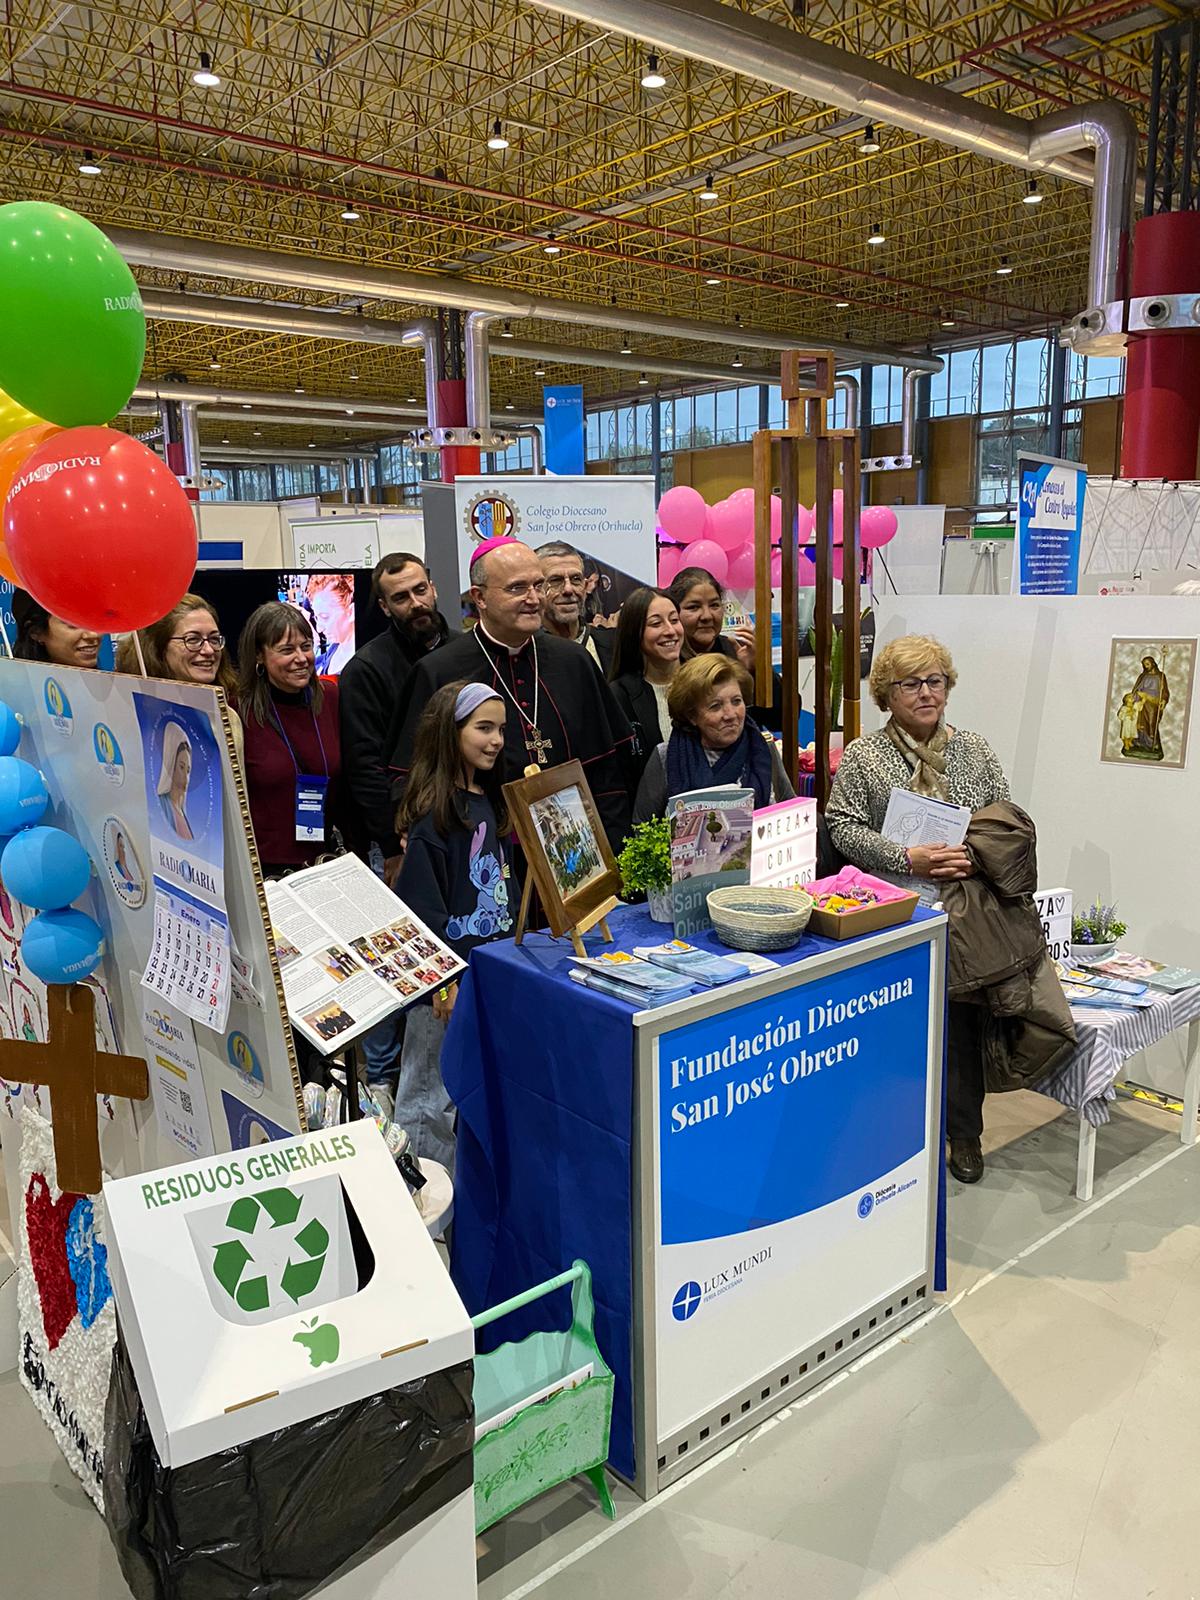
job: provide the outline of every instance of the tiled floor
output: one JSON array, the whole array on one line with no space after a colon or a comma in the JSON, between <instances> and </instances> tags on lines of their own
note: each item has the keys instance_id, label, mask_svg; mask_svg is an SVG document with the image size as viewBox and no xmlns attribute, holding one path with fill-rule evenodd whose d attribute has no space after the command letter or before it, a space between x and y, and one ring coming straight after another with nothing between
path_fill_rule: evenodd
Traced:
<instances>
[{"instance_id":1,"label":"tiled floor","mask_svg":"<svg viewBox=\"0 0 1200 1600\"><path fill-rule=\"evenodd\" d=\"M606 1524L584 1485L557 1491L487 1534L479 1569L482 1600L587 1599L778 1600L795 1595L830 1600L1191 1600L1200 1595L1200 1547L1191 1542L1200 1509L1200 1205L1200 1149L1183 1151L1174 1118L1124 1102L1098 1144L1096 1200L1085 1208L1071 1197L1076 1125L1037 1096L989 1101L989 1170L981 1186L951 1191L951 1294L930 1317L646 1506L621 1489L618 1522ZM29 1600L116 1600L126 1594L101 1525L11 1377L0 1381L0 1559L5 1591Z\"/></svg>"}]
</instances>

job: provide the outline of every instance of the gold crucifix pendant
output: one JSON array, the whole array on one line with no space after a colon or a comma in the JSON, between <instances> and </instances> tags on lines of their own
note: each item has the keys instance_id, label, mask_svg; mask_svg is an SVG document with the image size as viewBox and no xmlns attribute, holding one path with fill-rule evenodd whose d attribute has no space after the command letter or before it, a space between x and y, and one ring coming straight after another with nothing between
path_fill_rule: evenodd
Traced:
<instances>
[{"instance_id":1,"label":"gold crucifix pendant","mask_svg":"<svg viewBox=\"0 0 1200 1600\"><path fill-rule=\"evenodd\" d=\"M550 747L551 741L543 737L539 729L531 724L525 742L527 751L535 758L539 765L544 766L548 764L546 752Z\"/></svg>"}]
</instances>

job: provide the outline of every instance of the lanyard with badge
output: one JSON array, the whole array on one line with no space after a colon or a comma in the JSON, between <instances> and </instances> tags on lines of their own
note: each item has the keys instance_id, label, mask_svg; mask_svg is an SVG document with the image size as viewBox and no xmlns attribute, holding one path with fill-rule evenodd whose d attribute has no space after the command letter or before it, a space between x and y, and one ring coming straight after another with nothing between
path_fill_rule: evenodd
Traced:
<instances>
[{"instance_id":1,"label":"lanyard with badge","mask_svg":"<svg viewBox=\"0 0 1200 1600\"><path fill-rule=\"evenodd\" d=\"M318 720L310 704L309 708L321 753L324 775L302 774L295 752L274 706L272 712L275 727L287 748L295 769L295 836L298 843L324 842L326 835L326 803L330 779L328 761Z\"/></svg>"}]
</instances>

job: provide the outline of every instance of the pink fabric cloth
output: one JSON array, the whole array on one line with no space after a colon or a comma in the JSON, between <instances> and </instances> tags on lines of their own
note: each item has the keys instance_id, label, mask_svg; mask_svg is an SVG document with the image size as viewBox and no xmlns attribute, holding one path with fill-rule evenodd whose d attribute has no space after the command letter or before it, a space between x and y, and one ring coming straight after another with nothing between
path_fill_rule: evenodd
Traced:
<instances>
[{"instance_id":1,"label":"pink fabric cloth","mask_svg":"<svg viewBox=\"0 0 1200 1600\"><path fill-rule=\"evenodd\" d=\"M913 891L904 889L874 877L853 866L846 866L835 876L822 879L807 885L807 892L818 898L832 894L848 894L857 889L870 889L878 903L890 903L909 897Z\"/></svg>"}]
</instances>

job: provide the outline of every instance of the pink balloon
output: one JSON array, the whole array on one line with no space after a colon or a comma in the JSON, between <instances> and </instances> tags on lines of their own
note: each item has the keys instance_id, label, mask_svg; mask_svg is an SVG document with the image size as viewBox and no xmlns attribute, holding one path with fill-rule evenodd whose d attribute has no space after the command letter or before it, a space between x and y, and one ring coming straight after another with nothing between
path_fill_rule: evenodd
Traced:
<instances>
[{"instance_id":1,"label":"pink balloon","mask_svg":"<svg viewBox=\"0 0 1200 1600\"><path fill-rule=\"evenodd\" d=\"M669 586L685 557L683 548L672 543L658 549L658 579L659 587L665 588Z\"/></svg>"},{"instance_id":2,"label":"pink balloon","mask_svg":"<svg viewBox=\"0 0 1200 1600\"><path fill-rule=\"evenodd\" d=\"M674 544L677 542L671 538L660 525L656 525L655 532L656 541L660 544Z\"/></svg>"},{"instance_id":3,"label":"pink balloon","mask_svg":"<svg viewBox=\"0 0 1200 1600\"><path fill-rule=\"evenodd\" d=\"M770 498L770 538L772 544L777 545L781 542L782 534L782 503L780 497L773 494Z\"/></svg>"},{"instance_id":4,"label":"pink balloon","mask_svg":"<svg viewBox=\"0 0 1200 1600\"><path fill-rule=\"evenodd\" d=\"M798 507L797 522L797 531L799 543L803 545L809 542L812 535L814 523L813 513L802 505Z\"/></svg>"},{"instance_id":5,"label":"pink balloon","mask_svg":"<svg viewBox=\"0 0 1200 1600\"><path fill-rule=\"evenodd\" d=\"M843 556L843 547L839 544L833 549L833 558L832 567L833 577L835 581L841 581L844 575Z\"/></svg>"},{"instance_id":6,"label":"pink balloon","mask_svg":"<svg viewBox=\"0 0 1200 1600\"><path fill-rule=\"evenodd\" d=\"M861 517L861 543L864 550L878 548L890 541L895 535L898 529L898 519L893 509L888 506L869 506L862 509Z\"/></svg>"},{"instance_id":7,"label":"pink balloon","mask_svg":"<svg viewBox=\"0 0 1200 1600\"><path fill-rule=\"evenodd\" d=\"M782 555L780 550L777 548L772 550L771 557L771 583L773 588L780 588L782 581Z\"/></svg>"},{"instance_id":8,"label":"pink balloon","mask_svg":"<svg viewBox=\"0 0 1200 1600\"><path fill-rule=\"evenodd\" d=\"M732 496L710 509L708 537L728 552L736 551L743 544L753 539L754 531L753 495L751 491L749 504Z\"/></svg>"},{"instance_id":9,"label":"pink balloon","mask_svg":"<svg viewBox=\"0 0 1200 1600\"><path fill-rule=\"evenodd\" d=\"M686 554L685 565L699 567L709 572L718 585L722 585L726 582L728 573L728 556L726 550L711 539L703 539L692 543Z\"/></svg>"},{"instance_id":10,"label":"pink balloon","mask_svg":"<svg viewBox=\"0 0 1200 1600\"><path fill-rule=\"evenodd\" d=\"M798 587L815 587L816 578L815 565L802 550L797 563L798 579Z\"/></svg>"},{"instance_id":11,"label":"pink balloon","mask_svg":"<svg viewBox=\"0 0 1200 1600\"><path fill-rule=\"evenodd\" d=\"M658 520L667 536L681 543L689 543L706 538L708 506L698 491L688 485L675 485L664 494L658 508Z\"/></svg>"},{"instance_id":12,"label":"pink balloon","mask_svg":"<svg viewBox=\"0 0 1200 1600\"><path fill-rule=\"evenodd\" d=\"M730 554L728 565L727 581L730 586L736 589L752 589L755 583L755 551L752 543L746 543Z\"/></svg>"}]
</instances>

